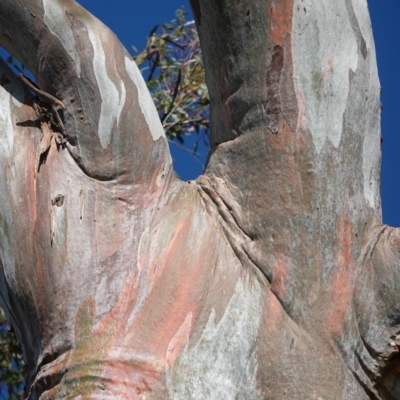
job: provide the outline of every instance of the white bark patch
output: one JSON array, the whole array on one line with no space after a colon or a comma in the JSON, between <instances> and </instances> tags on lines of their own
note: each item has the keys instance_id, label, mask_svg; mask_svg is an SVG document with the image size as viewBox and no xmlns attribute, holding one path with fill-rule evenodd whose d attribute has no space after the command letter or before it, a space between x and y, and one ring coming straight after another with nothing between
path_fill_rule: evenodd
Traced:
<instances>
[{"instance_id":1,"label":"white bark patch","mask_svg":"<svg viewBox=\"0 0 400 400\"><path fill-rule=\"evenodd\" d=\"M0 156L2 168L7 162L11 157L13 150L13 126L11 117L12 113L11 112L10 97L9 93L0 86Z\"/></svg>"},{"instance_id":2,"label":"white bark patch","mask_svg":"<svg viewBox=\"0 0 400 400\"><path fill-rule=\"evenodd\" d=\"M9 167L11 158L13 153L13 138L14 140L13 129L10 94L0 85L0 175L0 248L4 272L7 280L14 279L15 265L12 244L13 211L10 199L8 176L13 172Z\"/></svg>"},{"instance_id":3,"label":"white bark patch","mask_svg":"<svg viewBox=\"0 0 400 400\"><path fill-rule=\"evenodd\" d=\"M292 39L292 48L295 88L298 102L305 101L305 120L307 129L311 132L316 149L319 154L328 138L336 148L339 144L341 138L343 117L349 92L349 69L355 71L358 62L357 45L356 37L349 20L344 0L321 0L317 1L309 0L295 0Z\"/></svg>"},{"instance_id":4,"label":"white bark patch","mask_svg":"<svg viewBox=\"0 0 400 400\"><path fill-rule=\"evenodd\" d=\"M57 37L76 65L76 69L78 77L80 77L81 71L81 64L79 55L76 49L75 39L73 33L73 31L64 13L64 9L59 2L52 0L43 0L44 13L44 19L46 24L49 28L52 33Z\"/></svg>"},{"instance_id":5,"label":"white bark patch","mask_svg":"<svg viewBox=\"0 0 400 400\"><path fill-rule=\"evenodd\" d=\"M215 326L215 310L211 314L209 320L198 343L191 349L186 345L177 361L171 370L167 369L167 383L170 397L176 400L194 399L199 400L233 400L237 399L256 400L263 398L256 388L256 377L258 365L252 348L257 338L257 334L261 320L261 289L255 278L249 278L249 282L244 283L240 280L236 286L235 292L229 303L224 315L219 323Z\"/></svg>"},{"instance_id":6,"label":"white bark patch","mask_svg":"<svg viewBox=\"0 0 400 400\"><path fill-rule=\"evenodd\" d=\"M100 118L98 126L98 134L102 147L106 149L109 144L111 139L112 129L115 123L116 123L118 127L119 121L126 97L126 89L121 79L121 94L111 79L109 78L106 67L106 59L103 46L99 34L97 27L97 22L95 22L92 28L88 29L89 35L89 39L92 44L94 53L93 66L101 98L101 109Z\"/></svg>"},{"instance_id":7,"label":"white bark patch","mask_svg":"<svg viewBox=\"0 0 400 400\"><path fill-rule=\"evenodd\" d=\"M139 105L149 127L153 140L157 140L161 137L165 136L164 130L163 128L154 103L144 80L135 62L131 60L127 57L125 57L125 66L130 78L137 88Z\"/></svg>"},{"instance_id":8,"label":"white bark patch","mask_svg":"<svg viewBox=\"0 0 400 400\"><path fill-rule=\"evenodd\" d=\"M51 234L52 246L57 246L63 253L66 246L66 231L67 227L66 218L65 205L59 207L53 204L51 214Z\"/></svg>"}]
</instances>

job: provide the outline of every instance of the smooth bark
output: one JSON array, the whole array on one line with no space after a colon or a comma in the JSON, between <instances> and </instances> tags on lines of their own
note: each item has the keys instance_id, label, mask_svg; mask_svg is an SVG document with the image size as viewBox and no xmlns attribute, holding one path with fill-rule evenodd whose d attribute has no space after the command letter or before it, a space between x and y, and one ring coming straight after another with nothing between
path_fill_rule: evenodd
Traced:
<instances>
[{"instance_id":1,"label":"smooth bark","mask_svg":"<svg viewBox=\"0 0 400 400\"><path fill-rule=\"evenodd\" d=\"M398 288L400 235L397 229L382 225L379 186L380 162L380 90L370 21L366 0L249 0L191 0L201 41L211 102L212 150L204 175L192 182L180 182L173 173L166 139L147 89L134 62L110 30L72 0L0 0L0 43L34 73L39 87L64 103L65 109L58 109L67 133L67 146L57 146L51 125L40 123L32 94L2 62L0 68L0 300L21 339L28 365L27 395L29 399L80 398L163 399L400 399L398 370L400 292ZM44 164L42 137L53 138Z\"/></svg>"}]
</instances>

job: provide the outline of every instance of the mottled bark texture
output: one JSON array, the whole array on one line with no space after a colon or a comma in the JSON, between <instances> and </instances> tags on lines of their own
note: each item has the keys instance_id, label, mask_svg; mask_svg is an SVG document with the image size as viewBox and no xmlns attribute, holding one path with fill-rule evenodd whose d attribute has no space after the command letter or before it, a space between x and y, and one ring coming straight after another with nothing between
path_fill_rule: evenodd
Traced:
<instances>
[{"instance_id":1,"label":"mottled bark texture","mask_svg":"<svg viewBox=\"0 0 400 400\"><path fill-rule=\"evenodd\" d=\"M200 35L211 102L212 150L205 174L193 182L181 182L173 175L166 137L139 71L113 33L72 0L0 0L0 43L35 74L39 88L62 101L65 108L57 107L66 131L66 146L56 145L57 126L38 114L37 100L2 62L0 72L0 300L22 341L28 366L27 399L172 399L176 400L271 399L400 399L399 371L400 319L399 261L400 237L399 230L382 225L379 189L380 159L380 92L370 20L366 0L191 0Z\"/></svg>"}]
</instances>

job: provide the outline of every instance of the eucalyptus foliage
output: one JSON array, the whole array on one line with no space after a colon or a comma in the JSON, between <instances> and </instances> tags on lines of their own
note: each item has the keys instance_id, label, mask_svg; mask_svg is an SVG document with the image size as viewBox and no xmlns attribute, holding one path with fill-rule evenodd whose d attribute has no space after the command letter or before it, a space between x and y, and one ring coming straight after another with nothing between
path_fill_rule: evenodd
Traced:
<instances>
[{"instance_id":1,"label":"eucalyptus foliage","mask_svg":"<svg viewBox=\"0 0 400 400\"><path fill-rule=\"evenodd\" d=\"M21 348L7 321L5 319L4 312L0 307L0 399L20 399L24 398L23 393L23 378L24 363Z\"/></svg>"},{"instance_id":2,"label":"eucalyptus foliage","mask_svg":"<svg viewBox=\"0 0 400 400\"><path fill-rule=\"evenodd\" d=\"M208 146L209 122L209 100L198 34L194 21L186 20L187 12L183 8L176 10L176 18L169 23L154 27L150 32L145 49L134 57L144 76L157 108L165 130L169 139L176 139L182 143L186 134L196 133Z\"/></svg>"}]
</instances>

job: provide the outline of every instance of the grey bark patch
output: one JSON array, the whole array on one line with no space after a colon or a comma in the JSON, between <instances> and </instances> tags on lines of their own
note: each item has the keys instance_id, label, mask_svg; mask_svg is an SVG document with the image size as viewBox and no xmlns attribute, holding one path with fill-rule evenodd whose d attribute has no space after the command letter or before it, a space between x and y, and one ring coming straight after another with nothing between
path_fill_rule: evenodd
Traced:
<instances>
[{"instance_id":1,"label":"grey bark patch","mask_svg":"<svg viewBox=\"0 0 400 400\"><path fill-rule=\"evenodd\" d=\"M346 0L346 6L351 23L355 34L357 39L358 47L358 48L364 59L366 59L367 55L368 55L368 51L366 42L364 38L355 13L352 2L351 0Z\"/></svg>"},{"instance_id":2,"label":"grey bark patch","mask_svg":"<svg viewBox=\"0 0 400 400\"><path fill-rule=\"evenodd\" d=\"M300 128L311 133L317 153L321 152L327 142L331 142L336 149L340 145L343 125L343 118L349 94L349 70L356 71L358 63L357 39L345 5L345 0L340 0L333 2L314 2L310 0L301 1L297 0L294 3L292 42L293 72L298 103L303 105L304 113L300 118L302 123ZM297 6L307 6L307 14L297 11ZM336 17L330 19L331 15Z\"/></svg>"},{"instance_id":3,"label":"grey bark patch","mask_svg":"<svg viewBox=\"0 0 400 400\"><path fill-rule=\"evenodd\" d=\"M189 350L187 344L175 365L167 373L167 383L170 397L175 400L232 400L236 399L257 400L263 398L256 388L257 361L255 356L254 349L261 318L261 289L255 278L251 277L247 282L238 281L235 292L229 303L224 315L219 323L215 326L215 311L213 310L201 337L197 344Z\"/></svg>"},{"instance_id":4,"label":"grey bark patch","mask_svg":"<svg viewBox=\"0 0 400 400\"><path fill-rule=\"evenodd\" d=\"M44 15L44 19L51 32L59 39L66 51L73 61L75 63L77 76L80 77L81 73L81 62L80 57L77 51L76 46L74 35L72 29L67 20L66 15L62 7L52 1L44 0L43 5L45 14Z\"/></svg>"}]
</instances>

